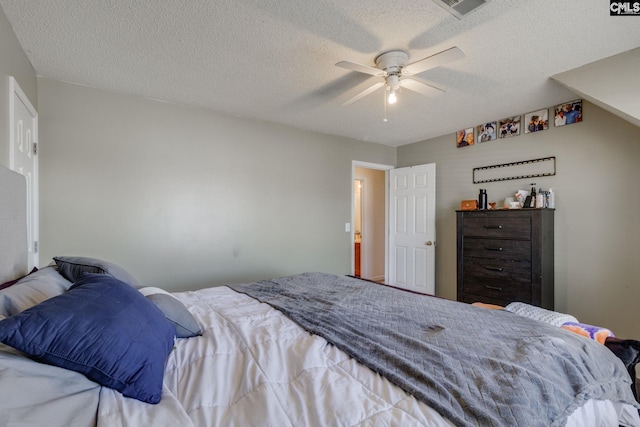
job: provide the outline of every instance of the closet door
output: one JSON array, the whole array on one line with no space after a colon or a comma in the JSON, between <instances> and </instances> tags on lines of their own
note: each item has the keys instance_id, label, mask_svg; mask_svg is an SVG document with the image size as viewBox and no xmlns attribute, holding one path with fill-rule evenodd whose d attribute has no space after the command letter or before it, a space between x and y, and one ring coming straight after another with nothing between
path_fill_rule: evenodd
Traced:
<instances>
[{"instance_id":1,"label":"closet door","mask_svg":"<svg viewBox=\"0 0 640 427\"><path fill-rule=\"evenodd\" d=\"M14 78L10 76L10 149L9 168L25 176L27 184L27 212L28 252L28 265L29 271L39 263L38 248L39 231L38 226L39 221L38 186L38 158L37 154L38 134L38 114Z\"/></svg>"}]
</instances>

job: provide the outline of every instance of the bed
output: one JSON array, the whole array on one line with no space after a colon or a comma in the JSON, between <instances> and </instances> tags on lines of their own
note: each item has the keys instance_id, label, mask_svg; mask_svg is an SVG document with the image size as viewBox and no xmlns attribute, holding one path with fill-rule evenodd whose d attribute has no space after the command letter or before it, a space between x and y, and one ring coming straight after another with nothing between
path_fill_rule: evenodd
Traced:
<instances>
[{"instance_id":1,"label":"bed","mask_svg":"<svg viewBox=\"0 0 640 427\"><path fill-rule=\"evenodd\" d=\"M87 256L57 256L47 266L27 273L24 233L14 231L25 224L21 178L0 167L2 263L0 309L0 425L119 426L509 426L640 426L639 407L634 395L635 366L640 348L636 341L608 338L601 342L512 311L470 305L425 295L420 295L350 277L317 272L175 293L141 284L120 265ZM561 313L545 313L557 319Z\"/></svg>"}]
</instances>

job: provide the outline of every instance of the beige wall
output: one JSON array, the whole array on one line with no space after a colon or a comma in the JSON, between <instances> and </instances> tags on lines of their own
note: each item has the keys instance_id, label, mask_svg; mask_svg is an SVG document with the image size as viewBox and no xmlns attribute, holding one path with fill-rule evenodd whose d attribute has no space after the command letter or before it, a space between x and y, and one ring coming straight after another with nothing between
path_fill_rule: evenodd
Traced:
<instances>
[{"instance_id":1,"label":"beige wall","mask_svg":"<svg viewBox=\"0 0 640 427\"><path fill-rule=\"evenodd\" d=\"M29 99L33 106L37 108L37 84L35 71L21 47L2 9L0 7L0 127L0 165L9 167L9 106L8 102L9 98L9 76L13 76Z\"/></svg>"},{"instance_id":2,"label":"beige wall","mask_svg":"<svg viewBox=\"0 0 640 427\"><path fill-rule=\"evenodd\" d=\"M490 200L499 200L521 188L528 189L530 181L545 189L552 187L556 189L555 234L555 301L557 310L571 313L586 323L607 326L620 336L640 339L640 312L636 309L640 296L640 226L638 220L640 205L638 190L640 183L640 129L592 104L584 102L584 122L539 132L457 149L452 134L398 148L398 167L435 162L437 166L437 215L436 291L438 295L452 299L456 298L456 264L455 211L462 199L476 199L479 188L486 188ZM543 157L557 156L557 176L483 184L472 184L472 168ZM473 124L463 123L461 117L461 128Z\"/></svg>"},{"instance_id":3,"label":"beige wall","mask_svg":"<svg viewBox=\"0 0 640 427\"><path fill-rule=\"evenodd\" d=\"M552 76L553 79L580 96L590 101L604 109L624 118L635 125L640 127L640 102L638 102L638 93L640 93L640 81L637 77L640 66L640 47Z\"/></svg>"},{"instance_id":4,"label":"beige wall","mask_svg":"<svg viewBox=\"0 0 640 427\"><path fill-rule=\"evenodd\" d=\"M395 165L395 148L310 132L216 113L210 111L111 93L39 77L41 210L41 264L60 254L95 256L117 262L132 272L143 284L160 286L174 290L258 279L309 271L321 271L343 274L350 273L351 247L350 234L345 232L345 223L351 221L352 160Z\"/></svg>"}]
</instances>

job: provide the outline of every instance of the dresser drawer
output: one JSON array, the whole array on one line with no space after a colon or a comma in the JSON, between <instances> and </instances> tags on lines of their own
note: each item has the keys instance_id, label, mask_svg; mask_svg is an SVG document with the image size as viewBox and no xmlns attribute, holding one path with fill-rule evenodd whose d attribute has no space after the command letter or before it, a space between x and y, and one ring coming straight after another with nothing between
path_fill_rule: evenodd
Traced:
<instances>
[{"instance_id":1,"label":"dresser drawer","mask_svg":"<svg viewBox=\"0 0 640 427\"><path fill-rule=\"evenodd\" d=\"M464 240L463 257L470 257L483 258L520 261L531 261L531 242L527 240L486 239L478 238L470 238Z\"/></svg>"},{"instance_id":2,"label":"dresser drawer","mask_svg":"<svg viewBox=\"0 0 640 427\"><path fill-rule=\"evenodd\" d=\"M525 217L477 216L464 219L463 232L464 237L477 237L498 238L521 239L531 240L531 218Z\"/></svg>"},{"instance_id":3,"label":"dresser drawer","mask_svg":"<svg viewBox=\"0 0 640 427\"><path fill-rule=\"evenodd\" d=\"M530 283L516 282L510 282L506 280L497 280L485 277L465 277L464 290L465 294L483 295L495 299L508 302L518 301L530 303L531 299L532 288Z\"/></svg>"},{"instance_id":4,"label":"dresser drawer","mask_svg":"<svg viewBox=\"0 0 640 427\"><path fill-rule=\"evenodd\" d=\"M463 269L465 289L468 284L472 286L474 282L483 281L492 284L509 284L514 283L531 285L531 263L527 261L518 261L520 262L480 258L469 258L465 257Z\"/></svg>"},{"instance_id":5,"label":"dresser drawer","mask_svg":"<svg viewBox=\"0 0 640 427\"><path fill-rule=\"evenodd\" d=\"M498 298L493 297L486 295L478 295L466 293L462 296L461 301L467 303L481 302L481 303L498 305L503 307L507 305L512 302L521 302L529 304L533 303L532 302L532 297L523 295L522 297L515 300L505 300Z\"/></svg>"}]
</instances>

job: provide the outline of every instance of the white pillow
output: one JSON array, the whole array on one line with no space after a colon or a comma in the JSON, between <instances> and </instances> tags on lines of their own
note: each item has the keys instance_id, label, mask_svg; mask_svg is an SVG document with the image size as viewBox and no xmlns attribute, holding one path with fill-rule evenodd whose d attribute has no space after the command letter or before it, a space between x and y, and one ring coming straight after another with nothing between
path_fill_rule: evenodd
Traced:
<instances>
[{"instance_id":1,"label":"white pillow","mask_svg":"<svg viewBox=\"0 0 640 427\"><path fill-rule=\"evenodd\" d=\"M545 322L559 327L568 322L578 323L578 321L575 317L568 314L557 312L520 302L512 302L505 307L504 310L517 314L521 316Z\"/></svg>"},{"instance_id":2,"label":"white pillow","mask_svg":"<svg viewBox=\"0 0 640 427\"><path fill-rule=\"evenodd\" d=\"M36 271L22 278L13 285L7 288L0 290L0 314L6 317L10 317L36 305L48 299L62 294L70 288L72 283L63 277L57 270L55 266L47 266Z\"/></svg>"}]
</instances>

